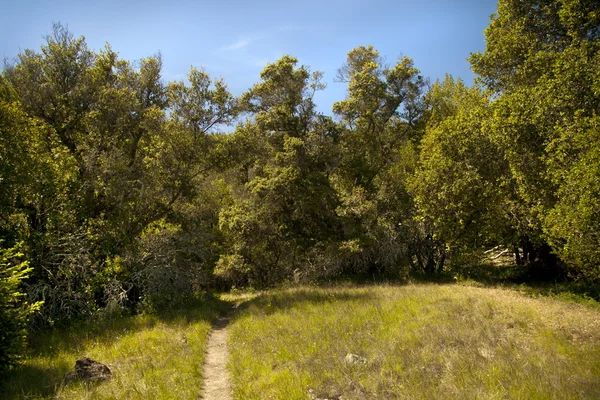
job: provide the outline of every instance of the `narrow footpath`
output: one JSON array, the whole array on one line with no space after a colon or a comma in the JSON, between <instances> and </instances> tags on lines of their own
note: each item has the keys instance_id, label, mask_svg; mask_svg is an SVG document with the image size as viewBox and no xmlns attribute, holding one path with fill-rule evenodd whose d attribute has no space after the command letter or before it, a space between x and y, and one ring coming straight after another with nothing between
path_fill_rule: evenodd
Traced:
<instances>
[{"instance_id":1,"label":"narrow footpath","mask_svg":"<svg viewBox=\"0 0 600 400\"><path fill-rule=\"evenodd\" d=\"M230 321L230 316L226 315L218 319L214 325L208 339L206 354L203 371L204 383L204 388L202 392L201 398L205 400L232 400L231 387L229 380L228 372L226 367L229 355L227 343L228 326Z\"/></svg>"}]
</instances>

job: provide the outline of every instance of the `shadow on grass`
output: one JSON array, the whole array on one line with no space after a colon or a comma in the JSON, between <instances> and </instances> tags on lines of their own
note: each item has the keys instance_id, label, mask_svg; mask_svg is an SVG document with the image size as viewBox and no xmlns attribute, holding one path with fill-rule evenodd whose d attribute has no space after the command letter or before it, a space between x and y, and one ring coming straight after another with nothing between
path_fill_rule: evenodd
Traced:
<instances>
[{"instance_id":1,"label":"shadow on grass","mask_svg":"<svg viewBox=\"0 0 600 400\"><path fill-rule=\"evenodd\" d=\"M504 265L498 265L491 263L481 263L473 265L454 266L451 270L443 274L442 279L448 282L456 281L471 282L484 287L496 287L500 286L508 288L518 289L528 295L535 296L556 296L578 302L594 303L600 307L600 282L576 281L560 278L540 278L538 273L530 266Z\"/></svg>"},{"instance_id":2,"label":"shadow on grass","mask_svg":"<svg viewBox=\"0 0 600 400\"><path fill-rule=\"evenodd\" d=\"M73 369L76 359L84 356L90 343L102 346L107 346L125 335L131 335L162 323L169 324L188 324L200 321L211 323L217 320L219 316L231 309L231 304L211 294L207 294L185 304L163 308L145 316L123 315L76 324L68 328L58 328L33 334L29 339L29 349L28 360L12 369L0 378L0 399L27 398L53 398L61 386L65 374ZM74 352L74 358L65 363L57 360L62 351ZM39 364L31 361L38 357Z\"/></svg>"},{"instance_id":3,"label":"shadow on grass","mask_svg":"<svg viewBox=\"0 0 600 400\"><path fill-rule=\"evenodd\" d=\"M277 290L265 293L242 303L237 307L237 311L233 315L233 320L246 313L259 313L262 315L270 315L277 312L288 310L295 307L301 307L307 303L318 305L343 301L366 301L374 298L373 293L344 290L345 288L332 285L321 285L311 288L303 288L287 290ZM353 285L355 289L361 285ZM346 286L347 289L353 286Z\"/></svg>"},{"instance_id":4,"label":"shadow on grass","mask_svg":"<svg viewBox=\"0 0 600 400\"><path fill-rule=\"evenodd\" d=\"M201 320L209 322L213 322L225 313L231 310L233 303L222 299L217 294L205 294L200 298L182 305L178 305L171 308L164 308L157 311L156 315L161 322L170 323L174 323L184 319L189 323Z\"/></svg>"},{"instance_id":5,"label":"shadow on grass","mask_svg":"<svg viewBox=\"0 0 600 400\"><path fill-rule=\"evenodd\" d=\"M52 356L65 349L74 349L78 351L83 351L82 346L89 342L96 342L101 345L105 345L126 334L131 334L154 326L159 323L171 324L184 322L191 323L202 320L211 322L225 311L231 308L231 304L212 294L205 294L200 297L184 304L178 304L147 313L146 318L142 318L138 315L125 315L102 318L92 321L76 323L69 327L62 327L37 333L31 336L29 340L30 355L37 356Z\"/></svg>"},{"instance_id":6,"label":"shadow on grass","mask_svg":"<svg viewBox=\"0 0 600 400\"><path fill-rule=\"evenodd\" d=\"M2 382L0 385L0 398L6 399L25 398L53 398L65 375L69 368L68 366L56 365L45 367L27 365L21 365L7 372L5 376L0 377Z\"/></svg>"},{"instance_id":7,"label":"shadow on grass","mask_svg":"<svg viewBox=\"0 0 600 400\"><path fill-rule=\"evenodd\" d=\"M600 282L575 281L564 278L540 278L541 274L538 267L530 265L518 266L510 262L499 263L489 262L476 263L478 264L468 263L452 266L442 272L431 274L409 271L405 267L402 274L365 274L343 275L319 283L319 287L335 287L339 285L349 284L357 286L388 284L399 286L409 283L415 284L460 284L491 288L496 288L500 287L518 290L526 295L534 297L542 296L551 297L558 297L564 300L587 304L600 308Z\"/></svg>"}]
</instances>

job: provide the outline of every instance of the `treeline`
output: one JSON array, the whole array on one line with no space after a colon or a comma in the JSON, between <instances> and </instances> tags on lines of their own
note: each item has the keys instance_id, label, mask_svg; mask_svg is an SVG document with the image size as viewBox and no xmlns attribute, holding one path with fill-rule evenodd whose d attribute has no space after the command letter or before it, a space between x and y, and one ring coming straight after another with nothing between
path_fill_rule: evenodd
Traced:
<instances>
[{"instance_id":1,"label":"treeline","mask_svg":"<svg viewBox=\"0 0 600 400\"><path fill-rule=\"evenodd\" d=\"M430 85L407 56L388 66L372 46L353 48L338 73L338 81L347 85L347 97L333 105L334 118L318 113L313 99L316 91L324 89L321 72L313 72L288 55L265 67L258 82L240 97L233 97L223 80L211 78L204 70L192 68L186 82L165 82L161 77L161 56L153 56L134 62L123 60L108 46L97 53L58 24L39 51L25 50L0 75L0 237L2 241L0 288L3 320L16 320L8 315L27 315L42 300L32 318L34 327L50 326L95 315L176 303L210 287L266 287L286 280L306 281L350 273L435 273L488 248L503 244L513 250L517 261L539 278L598 279L600 270L600 9L594 0L501 0L486 34L486 51L469 57L478 82L470 87L450 76ZM226 124L236 124L233 133L214 133ZM16 324L18 333L12 343L21 343L23 325Z\"/></svg>"}]
</instances>

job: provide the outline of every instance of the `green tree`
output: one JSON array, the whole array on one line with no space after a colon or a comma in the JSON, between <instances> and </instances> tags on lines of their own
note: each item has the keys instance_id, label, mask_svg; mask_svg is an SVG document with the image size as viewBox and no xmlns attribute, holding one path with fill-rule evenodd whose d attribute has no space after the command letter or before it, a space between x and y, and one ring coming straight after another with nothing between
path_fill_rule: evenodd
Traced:
<instances>
[{"instance_id":1,"label":"green tree","mask_svg":"<svg viewBox=\"0 0 600 400\"><path fill-rule=\"evenodd\" d=\"M600 217L598 211L600 207L600 142L600 118L582 118L573 126L562 130L560 137L551 144L552 157L549 161L549 169L553 180L558 187L556 203L544 218L544 230L552 247L559 257L567 263L569 271L576 277L584 277L594 279L600 278L600 235Z\"/></svg>"},{"instance_id":2,"label":"green tree","mask_svg":"<svg viewBox=\"0 0 600 400\"><path fill-rule=\"evenodd\" d=\"M592 1L565 0L557 1L530 0L524 1L502 0L486 33L486 51L471 55L473 69L493 95L491 137L504 150L515 185L515 193L522 213L520 227L525 255L530 261L536 258L552 268L556 262L551 252L561 254L571 235L554 225L560 220L548 215L564 215L567 209L579 214L581 206L565 187L578 185L570 180L585 163L593 174L594 167L589 165L587 152L594 149L582 148L573 134L580 131L591 132L589 119L595 117L600 105L597 93L598 83L597 69L600 32L598 28L600 17L598 5ZM595 197L594 185L588 189L578 189ZM553 244L552 250L547 244L550 239ZM563 151L570 153L564 158ZM551 268L546 274L555 272Z\"/></svg>"},{"instance_id":3,"label":"green tree","mask_svg":"<svg viewBox=\"0 0 600 400\"><path fill-rule=\"evenodd\" d=\"M412 222L414 208L405 183L416 167L418 142L423 132L422 128L423 108L422 93L425 82L409 58L404 57L391 67L387 67L373 46L355 48L348 53L346 64L338 71L338 79L349 84L346 99L334 104L333 111L340 117L345 128L340 139L340 159L332 181L341 202L337 212L343 224L345 242L340 246L350 252L347 263L353 270L394 270L402 258L409 258L410 245L416 232Z\"/></svg>"},{"instance_id":4,"label":"green tree","mask_svg":"<svg viewBox=\"0 0 600 400\"><path fill-rule=\"evenodd\" d=\"M501 243L511 245L517 243L511 224L511 185L507 164L503 158L503 151L489 136L489 123L490 105L488 97L476 86L468 89L460 79L456 80L447 75L444 81L435 83L426 96L430 116L421 146L419 168L411 180L410 189L414 196L418 211L418 218L423 224L432 240L438 240L454 253L470 252L480 249L485 245Z\"/></svg>"},{"instance_id":5,"label":"green tree","mask_svg":"<svg viewBox=\"0 0 600 400\"><path fill-rule=\"evenodd\" d=\"M317 115L313 101L314 92L322 88L320 73L312 73L304 66L296 67L297 59L286 55L273 64L267 65L261 74L261 81L242 96L242 106L254 115L254 120L238 127L233 139L239 143L242 139L259 151L252 157L244 161L246 173L232 197L230 205L221 211L220 226L229 241L230 253L224 254L217 266L217 274L234 282L249 282L260 285L268 284L290 277L293 270L304 268L306 251L327 240L336 234L335 206L337 201L328 179L333 139L331 133L332 121Z\"/></svg>"},{"instance_id":6,"label":"green tree","mask_svg":"<svg viewBox=\"0 0 600 400\"><path fill-rule=\"evenodd\" d=\"M3 113L0 128L10 164L3 172L3 219L4 237L13 241L21 239L26 241L26 249L32 268L29 296L46 300L39 317L50 323L92 314L100 307L113 301L107 298L114 292L121 298L124 291L129 291L134 303L139 297L138 276L144 264L139 257L152 248L163 255L174 242L148 239L152 224L169 227L184 220L186 229L204 229L200 232L166 229L165 237L171 234L183 246L184 241L193 265L215 263L201 248L214 248L206 243L197 244L198 252L190 251L191 244L201 237L212 243L214 228L199 221L207 215L198 197L206 195L212 205L212 193L205 181L212 170L212 149L218 141L209 133L217 126L231 122L236 112L236 102L221 79L213 81L203 70L191 69L188 86L178 81L167 86L161 78L162 60L160 55L144 58L134 63L120 59L108 45L99 52L89 50L83 37L76 38L62 26L56 25L39 53L31 50L24 51L15 63L4 70L0 83ZM203 210L197 217L190 218L190 209L195 207ZM216 205L211 214L214 226L218 211ZM177 256L179 269L185 263L182 257ZM115 259L124 261L117 268Z\"/></svg>"}]
</instances>

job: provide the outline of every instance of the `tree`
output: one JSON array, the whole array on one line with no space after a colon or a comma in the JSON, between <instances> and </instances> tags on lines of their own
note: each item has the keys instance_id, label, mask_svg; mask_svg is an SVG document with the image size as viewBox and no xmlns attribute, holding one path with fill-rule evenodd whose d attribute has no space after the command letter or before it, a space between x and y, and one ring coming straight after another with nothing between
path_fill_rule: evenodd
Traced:
<instances>
[{"instance_id":1,"label":"tree","mask_svg":"<svg viewBox=\"0 0 600 400\"><path fill-rule=\"evenodd\" d=\"M39 53L26 49L14 64L6 67L0 82L3 115L0 121L1 139L7 151L6 188L2 227L11 243L18 239L25 240L27 255L33 269L28 290L31 297L47 300L39 315L45 323L91 315L107 303L108 287L121 286L115 293L129 290L135 302L133 276L138 272L136 249L151 247L161 254L165 252L164 246L147 246L139 243L152 224L168 227L182 220L198 222L198 218L182 218L189 206L196 206L199 194L211 196L204 183L212 168L211 150L217 141L210 133L215 126L230 123L236 112L236 102L221 79L213 81L203 70L191 69L188 86L179 81L166 86L161 77L162 61L160 54L133 62L122 60L108 45L98 53L88 49L84 37L76 38L61 25L56 26ZM209 234L176 231L177 241L184 243L183 237L213 239ZM185 227L212 230L205 225L189 223ZM207 254L198 251L189 257L203 258ZM127 260L119 268L114 267L116 259ZM208 256L203 259L205 263L215 262ZM212 216L215 220L218 212L215 208ZM148 239L148 243L164 243Z\"/></svg>"},{"instance_id":2,"label":"tree","mask_svg":"<svg viewBox=\"0 0 600 400\"><path fill-rule=\"evenodd\" d=\"M294 57L285 55L276 62L267 65L260 74L261 82L257 84L242 96L242 102L247 111L256 114L256 121L261 129L276 137L285 134L292 136L303 136L311 129L315 114L315 106L313 102L313 97L316 91L324 89L324 85L320 82L322 77L322 72L311 72L306 66L296 67L298 60Z\"/></svg>"},{"instance_id":3,"label":"tree","mask_svg":"<svg viewBox=\"0 0 600 400\"><path fill-rule=\"evenodd\" d=\"M563 215L566 209L579 212L573 197L567 195L566 186L573 185L567 178L577 176L576 169L580 168L588 150L578 145L578 139L572 142L572 133L581 130L588 132L589 118L594 118L600 108L600 101L597 95L598 79L597 65L600 42L600 13L596 2L569 0L554 1L534 0L502 0L486 33L486 51L470 56L474 71L480 75L480 81L488 87L493 97L491 136L504 150L513 179L516 183L515 191L522 213L521 230L525 247L530 248L530 260L536 257L550 268L546 274L553 273L556 261L551 252L561 253L569 235L564 236L559 240L555 235L562 230L553 225L559 221L555 218L545 218L549 215ZM548 246L549 232L554 236L552 249ZM565 158L561 151L571 152L571 157ZM572 173L562 173L572 168ZM557 205L562 211L556 211Z\"/></svg>"},{"instance_id":4,"label":"tree","mask_svg":"<svg viewBox=\"0 0 600 400\"><path fill-rule=\"evenodd\" d=\"M338 79L349 84L346 99L334 104L333 110L341 119L345 127L340 140L340 159L332 181L341 201L337 211L344 227L345 242L341 247L350 250L348 264L359 270L394 270L402 258L408 258L410 243L415 232L412 225L413 209L412 199L406 188L406 181L414 170L417 158L417 146L422 134L422 121L423 113L422 92L425 82L409 58L404 57L392 67L386 66L376 50L372 46L355 48L348 53L346 64L338 71Z\"/></svg>"},{"instance_id":5,"label":"tree","mask_svg":"<svg viewBox=\"0 0 600 400\"><path fill-rule=\"evenodd\" d=\"M242 96L242 107L254 115L254 121L239 126L233 137L234 141L248 140L258 152L247 161L246 174L235 189L230 204L221 211L220 226L229 243L230 252L222 255L215 272L233 282L249 282L256 285L270 284L291 276L293 270L303 268L306 254L312 247L329 240L336 235L336 218L334 212L337 200L328 180L331 160L332 139L330 127L334 124L328 119L317 115L313 101L314 92L322 88L320 73L312 73L304 66L296 67L297 59L287 55L272 64L267 65L261 74L261 81Z\"/></svg>"},{"instance_id":6,"label":"tree","mask_svg":"<svg viewBox=\"0 0 600 400\"><path fill-rule=\"evenodd\" d=\"M594 117L580 119L577 124L562 131L559 139L551 144L552 158L549 162L552 179L558 187L556 202L543 221L545 234L557 255L567 263L569 272L575 277L584 277L597 280L600 276L600 249L600 219L598 213L600 206L600 185L598 177L600 176L600 118Z\"/></svg>"},{"instance_id":7,"label":"tree","mask_svg":"<svg viewBox=\"0 0 600 400\"><path fill-rule=\"evenodd\" d=\"M488 98L477 85L468 89L460 79L456 80L447 75L444 81L435 83L426 96L430 114L427 124L426 133L422 141L419 166L410 184L411 192L415 197L419 220L423 223L431 239L439 241L454 253L471 252L480 249L486 245L499 243L512 244L516 242L512 228L510 215L512 210L510 193L511 183L508 175L508 166L503 158L503 151L489 136L489 120L490 106Z\"/></svg>"}]
</instances>

